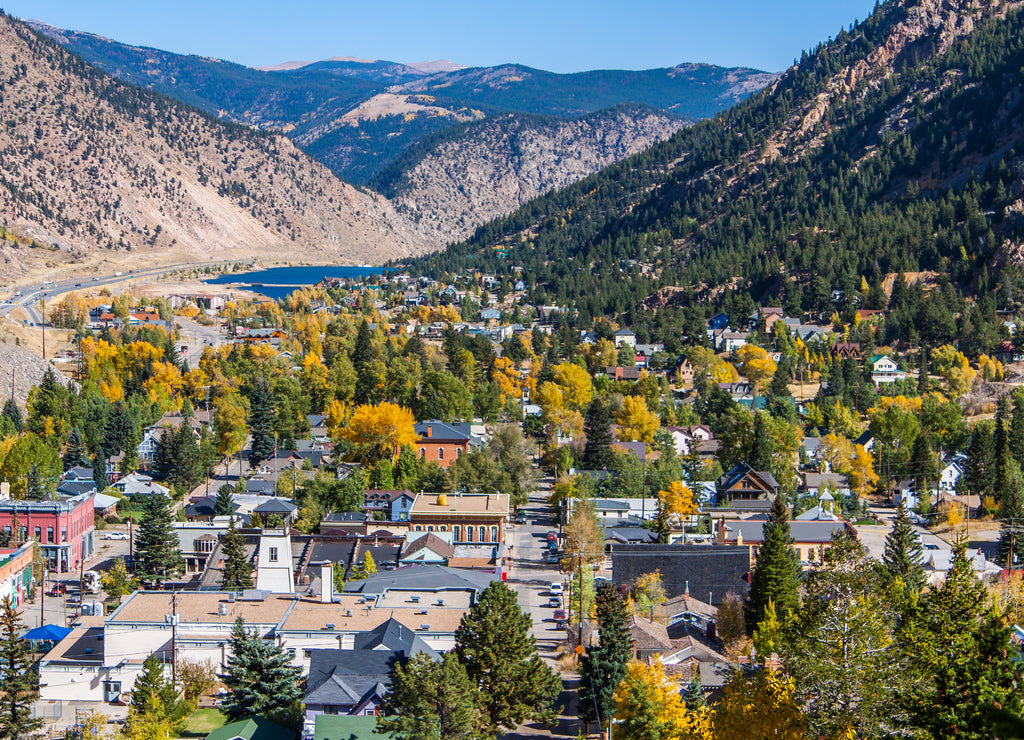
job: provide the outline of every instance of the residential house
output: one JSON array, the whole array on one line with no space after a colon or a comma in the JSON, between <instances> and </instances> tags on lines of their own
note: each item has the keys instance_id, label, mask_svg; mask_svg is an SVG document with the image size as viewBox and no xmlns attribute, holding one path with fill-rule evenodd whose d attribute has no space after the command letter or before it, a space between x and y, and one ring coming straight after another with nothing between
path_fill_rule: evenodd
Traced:
<instances>
[{"instance_id":1,"label":"residential house","mask_svg":"<svg viewBox=\"0 0 1024 740\"><path fill-rule=\"evenodd\" d=\"M817 498L825 491L831 491L835 496L844 498L850 496L850 485L847 475L831 473L804 472L801 491Z\"/></svg>"},{"instance_id":2,"label":"residential house","mask_svg":"<svg viewBox=\"0 0 1024 740\"><path fill-rule=\"evenodd\" d=\"M871 358L872 370L872 380L876 387L885 384L889 384L906 379L906 373L899 370L897 363L890 357L883 355L876 355Z\"/></svg>"},{"instance_id":3,"label":"residential house","mask_svg":"<svg viewBox=\"0 0 1024 740\"><path fill-rule=\"evenodd\" d=\"M168 496L171 490L157 483L149 476L143 473L136 471L120 479L111 485L116 488L126 496L143 495L161 495Z\"/></svg>"},{"instance_id":4,"label":"residential house","mask_svg":"<svg viewBox=\"0 0 1024 740\"><path fill-rule=\"evenodd\" d=\"M964 472L965 458L959 456L944 464L940 471L939 482L939 491L954 492L959 481Z\"/></svg>"},{"instance_id":5,"label":"residential house","mask_svg":"<svg viewBox=\"0 0 1024 740\"><path fill-rule=\"evenodd\" d=\"M774 499L780 486L769 471L756 471L744 462L737 465L717 480L717 501L723 501L727 500Z\"/></svg>"},{"instance_id":6,"label":"residential house","mask_svg":"<svg viewBox=\"0 0 1024 740\"><path fill-rule=\"evenodd\" d=\"M450 540L451 533L441 533L429 532L425 534L415 533L409 533L399 559L400 565L431 564L445 566L454 557L456 549ZM447 538L441 536L447 534Z\"/></svg>"},{"instance_id":7,"label":"residential house","mask_svg":"<svg viewBox=\"0 0 1024 740\"><path fill-rule=\"evenodd\" d=\"M693 386L695 375L695 371L693 366L687 358L683 357L678 362L672 372L672 374L675 379L676 383L684 388L688 388Z\"/></svg>"},{"instance_id":8,"label":"residential house","mask_svg":"<svg viewBox=\"0 0 1024 740\"><path fill-rule=\"evenodd\" d=\"M625 344L633 348L636 348L636 337L634 332L630 329L626 328L622 328L614 332L613 338L616 348L618 348Z\"/></svg>"},{"instance_id":9,"label":"residential house","mask_svg":"<svg viewBox=\"0 0 1024 740\"><path fill-rule=\"evenodd\" d=\"M856 531L850 524L840 521L829 520L815 521L789 521L790 530L793 541L792 547L806 568L815 562L821 562L824 554L830 545L833 536L837 531L844 530L856 538ZM716 542L720 545L729 545L742 546L748 549L751 567L756 560L758 550L764 540L764 527L767 519L726 520L718 520L716 530Z\"/></svg>"},{"instance_id":10,"label":"residential house","mask_svg":"<svg viewBox=\"0 0 1024 740\"><path fill-rule=\"evenodd\" d=\"M772 325L784 317L784 309L780 307L761 307L753 312L749 318L749 325L750 329L767 333L771 333Z\"/></svg>"},{"instance_id":11,"label":"residential house","mask_svg":"<svg viewBox=\"0 0 1024 740\"><path fill-rule=\"evenodd\" d=\"M838 359L853 359L859 361L862 359L861 354L861 348L859 343L853 342L838 342L832 345L831 350L832 356Z\"/></svg>"},{"instance_id":12,"label":"residential house","mask_svg":"<svg viewBox=\"0 0 1024 740\"><path fill-rule=\"evenodd\" d=\"M606 376L611 379L617 381L638 381L640 377L640 370L637 366L629 367L607 366L604 371Z\"/></svg>"},{"instance_id":13,"label":"residential house","mask_svg":"<svg viewBox=\"0 0 1024 740\"><path fill-rule=\"evenodd\" d=\"M725 331L720 338L719 350L726 352L734 352L747 344L750 337L750 332L735 332Z\"/></svg>"},{"instance_id":14,"label":"residential house","mask_svg":"<svg viewBox=\"0 0 1024 740\"><path fill-rule=\"evenodd\" d=\"M294 740L296 733L264 718L264 717L257 715L240 721L230 723L213 730L206 736L206 740Z\"/></svg>"},{"instance_id":15,"label":"residential house","mask_svg":"<svg viewBox=\"0 0 1024 740\"><path fill-rule=\"evenodd\" d=\"M414 499L412 492L407 489L384 490L378 489L369 489L365 492L363 510L377 517L392 521L408 521L410 508Z\"/></svg>"}]
</instances>

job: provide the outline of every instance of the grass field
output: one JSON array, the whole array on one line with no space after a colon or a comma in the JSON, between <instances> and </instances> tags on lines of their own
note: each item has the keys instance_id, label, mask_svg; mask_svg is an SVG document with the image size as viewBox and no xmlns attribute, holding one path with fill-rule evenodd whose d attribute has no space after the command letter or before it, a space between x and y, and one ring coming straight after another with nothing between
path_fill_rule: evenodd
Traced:
<instances>
[{"instance_id":1,"label":"grass field","mask_svg":"<svg viewBox=\"0 0 1024 740\"><path fill-rule=\"evenodd\" d=\"M182 722L181 735L188 737L204 737L210 732L226 724L226 718L217 708L205 707L196 710Z\"/></svg>"}]
</instances>

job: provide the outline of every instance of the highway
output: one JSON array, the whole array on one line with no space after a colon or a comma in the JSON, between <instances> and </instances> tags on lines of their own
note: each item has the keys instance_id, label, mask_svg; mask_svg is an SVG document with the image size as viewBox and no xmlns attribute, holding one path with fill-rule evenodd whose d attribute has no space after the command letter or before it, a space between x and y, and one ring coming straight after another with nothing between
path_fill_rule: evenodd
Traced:
<instances>
[{"instance_id":1,"label":"highway","mask_svg":"<svg viewBox=\"0 0 1024 740\"><path fill-rule=\"evenodd\" d=\"M0 317L7 317L14 308L21 307L28 313L30 322L40 325L44 320L38 308L40 301L50 301L65 293L76 290L97 288L140 278L154 277L174 271L207 267L213 267L236 264L238 260L180 263L141 270L131 270L110 275L75 278L64 281L49 281L36 285L17 286L15 293L0 303Z\"/></svg>"}]
</instances>

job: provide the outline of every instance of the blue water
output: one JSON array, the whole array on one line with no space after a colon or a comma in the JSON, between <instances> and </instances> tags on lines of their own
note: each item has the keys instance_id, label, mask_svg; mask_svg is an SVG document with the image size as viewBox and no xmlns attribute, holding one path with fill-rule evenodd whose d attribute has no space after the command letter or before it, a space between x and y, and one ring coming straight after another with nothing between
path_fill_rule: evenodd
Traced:
<instances>
[{"instance_id":1,"label":"blue water","mask_svg":"<svg viewBox=\"0 0 1024 740\"><path fill-rule=\"evenodd\" d=\"M361 278L381 274L385 269L377 267L338 266L299 266L273 268L245 273L222 275L204 282L211 284L236 284L276 300L284 298L299 287L316 285L325 278Z\"/></svg>"}]
</instances>

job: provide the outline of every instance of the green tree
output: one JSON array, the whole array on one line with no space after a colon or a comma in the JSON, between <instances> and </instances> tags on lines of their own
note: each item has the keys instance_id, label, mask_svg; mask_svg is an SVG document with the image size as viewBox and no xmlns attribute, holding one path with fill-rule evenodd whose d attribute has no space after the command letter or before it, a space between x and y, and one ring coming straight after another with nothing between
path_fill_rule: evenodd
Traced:
<instances>
[{"instance_id":1,"label":"green tree","mask_svg":"<svg viewBox=\"0 0 1024 740\"><path fill-rule=\"evenodd\" d=\"M628 615L625 601L614 584L605 581L597 590L595 609L599 628L599 644L584 655L580 662L579 716L587 722L597 721L607 725L614 712L614 692L626 673L626 667L633 654L633 646L627 623Z\"/></svg>"},{"instance_id":2,"label":"green tree","mask_svg":"<svg viewBox=\"0 0 1024 740\"><path fill-rule=\"evenodd\" d=\"M1024 474L1014 458L1007 462L1006 478L999 504L1000 532L996 548L996 561L1008 569L1013 569L1024 560Z\"/></svg>"},{"instance_id":3,"label":"green tree","mask_svg":"<svg viewBox=\"0 0 1024 740\"><path fill-rule=\"evenodd\" d=\"M218 490L214 503L213 516L230 516L234 514L235 508L233 498L234 490L231 485L226 484L221 486Z\"/></svg>"},{"instance_id":4,"label":"green tree","mask_svg":"<svg viewBox=\"0 0 1024 740\"><path fill-rule=\"evenodd\" d=\"M86 467L90 466L90 460L88 447L77 426L73 427L64 450L62 458L65 471L77 466Z\"/></svg>"},{"instance_id":5,"label":"green tree","mask_svg":"<svg viewBox=\"0 0 1024 740\"><path fill-rule=\"evenodd\" d=\"M1020 670L1017 666L1004 665L1013 658L1008 654L1009 634L991 611L984 586L974 574L966 554L966 543L962 538L954 544L953 562L944 582L937 588L927 591L905 622L899 638L908 655L908 666L900 684L912 727L920 728L932 737L990 738L994 736L983 710L1001 706L1020 712L1020 696L1011 689L1013 674Z\"/></svg>"},{"instance_id":6,"label":"green tree","mask_svg":"<svg viewBox=\"0 0 1024 740\"><path fill-rule=\"evenodd\" d=\"M118 400L113 406L107 417L103 438L103 452L105 457L112 457L125 450L137 436L136 423L129 410L122 400Z\"/></svg>"},{"instance_id":7,"label":"green tree","mask_svg":"<svg viewBox=\"0 0 1024 740\"><path fill-rule=\"evenodd\" d=\"M0 673L4 677L0 684L0 740L25 740L36 737L44 724L44 720L32 717L32 706L38 695L38 681L32 658L26 650L26 645L20 637L24 627L12 598L8 595L0 603Z\"/></svg>"},{"instance_id":8,"label":"green tree","mask_svg":"<svg viewBox=\"0 0 1024 740\"><path fill-rule=\"evenodd\" d=\"M44 499L49 491L48 481L43 478L38 464L32 464L28 472L26 497L30 500L40 501Z\"/></svg>"},{"instance_id":9,"label":"green tree","mask_svg":"<svg viewBox=\"0 0 1024 740\"><path fill-rule=\"evenodd\" d=\"M780 496L776 496L764 527L763 543L758 552L758 558L752 571L746 621L748 631L753 631L765 616L769 601L773 602L780 619L786 619L800 607L798 591L801 575L800 565L792 545L787 509Z\"/></svg>"},{"instance_id":10,"label":"green tree","mask_svg":"<svg viewBox=\"0 0 1024 740\"><path fill-rule=\"evenodd\" d=\"M541 659L537 652L535 637L531 636L532 618L520 609L516 594L503 583L496 581L483 591L477 601L463 618L456 632L456 653L465 666L468 676L482 697L488 732L513 728L528 720L547 722L555 716L552 706L561 689L561 680Z\"/></svg>"},{"instance_id":11,"label":"green tree","mask_svg":"<svg viewBox=\"0 0 1024 740\"><path fill-rule=\"evenodd\" d=\"M841 529L833 537L822 564L809 575L803 603L788 629L782 653L783 665L794 682L794 694L809 721L811 737L836 737L851 732L857 737L886 737L897 731L903 721L893 704L892 688L901 682L902 663L892 632L896 619L896 602L879 585L875 562L868 558L866 548Z\"/></svg>"},{"instance_id":12,"label":"green tree","mask_svg":"<svg viewBox=\"0 0 1024 740\"><path fill-rule=\"evenodd\" d=\"M170 501L166 496L157 493L145 496L141 519L135 544L136 564L136 575L142 581L153 586L157 586L181 573L184 568L184 562L180 552L180 546L177 534L172 526L173 518Z\"/></svg>"},{"instance_id":13,"label":"green tree","mask_svg":"<svg viewBox=\"0 0 1024 740\"><path fill-rule=\"evenodd\" d=\"M751 448L751 453L747 462L752 469L759 471L768 471L772 469L773 446L768 425L768 414L759 410L754 417Z\"/></svg>"},{"instance_id":14,"label":"green tree","mask_svg":"<svg viewBox=\"0 0 1024 740\"><path fill-rule=\"evenodd\" d=\"M273 454L275 445L275 431L276 413L274 396L269 383L265 377L258 376L253 383L249 396L249 410L247 422L251 437L250 452L248 458L250 467L256 468L265 460L270 459Z\"/></svg>"},{"instance_id":15,"label":"green tree","mask_svg":"<svg viewBox=\"0 0 1024 740\"><path fill-rule=\"evenodd\" d=\"M24 427L24 423L21 412L13 397L9 397L5 403L2 412L0 412L0 416L9 420L15 432L19 433L23 431Z\"/></svg>"},{"instance_id":16,"label":"green tree","mask_svg":"<svg viewBox=\"0 0 1024 740\"><path fill-rule=\"evenodd\" d=\"M465 668L454 653L445 653L440 660L435 660L423 652L408 659L405 665L397 662L391 672L391 686L377 721L378 731L400 740L483 740L494 736L486 728L481 695L470 681Z\"/></svg>"},{"instance_id":17,"label":"green tree","mask_svg":"<svg viewBox=\"0 0 1024 740\"><path fill-rule=\"evenodd\" d=\"M155 705L154 700L158 700L161 708L168 711L175 700L176 693L173 686L165 677L163 663L157 658L156 654L151 654L144 660L142 672L137 676L131 692L129 706L136 709L140 713L149 713Z\"/></svg>"},{"instance_id":18,"label":"green tree","mask_svg":"<svg viewBox=\"0 0 1024 740\"><path fill-rule=\"evenodd\" d=\"M606 400L597 397L591 404L584 422L584 431L586 438L586 443L581 464L584 469L591 470L611 469L614 460L611 448L612 438L610 426L610 412Z\"/></svg>"},{"instance_id":19,"label":"green tree","mask_svg":"<svg viewBox=\"0 0 1024 740\"><path fill-rule=\"evenodd\" d=\"M117 559L109 571L101 574L102 585L109 598L117 600L119 604L122 597L132 592L136 585L136 581L128 572L125 564L124 557Z\"/></svg>"},{"instance_id":20,"label":"green tree","mask_svg":"<svg viewBox=\"0 0 1024 740\"><path fill-rule=\"evenodd\" d=\"M225 673L219 676L230 692L222 705L222 710L232 722L257 715L261 715L287 726L294 727L298 720L298 713L303 694L300 686L301 670L291 664L283 648L272 640L262 639L256 631L248 631L240 617L234 624L229 645L230 652Z\"/></svg>"},{"instance_id":21,"label":"green tree","mask_svg":"<svg viewBox=\"0 0 1024 740\"><path fill-rule=\"evenodd\" d=\"M234 516L229 521L222 549L224 563L221 586L223 591L242 591L252 587L252 569L250 561L246 554L244 538L236 529Z\"/></svg>"},{"instance_id":22,"label":"green tree","mask_svg":"<svg viewBox=\"0 0 1024 740\"><path fill-rule=\"evenodd\" d=\"M464 382L448 371L438 370L428 370L424 375L420 389L417 407L417 417L422 420L435 419L447 422L468 421L473 418L473 401L471 392Z\"/></svg>"},{"instance_id":23,"label":"green tree","mask_svg":"<svg viewBox=\"0 0 1024 740\"><path fill-rule=\"evenodd\" d=\"M920 538L912 523L901 500L892 528L886 537L882 562L886 578L892 581L899 579L905 587L919 592L925 584L925 575L923 567L923 553Z\"/></svg>"}]
</instances>

